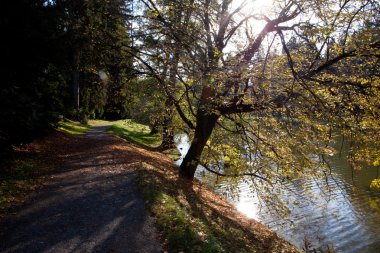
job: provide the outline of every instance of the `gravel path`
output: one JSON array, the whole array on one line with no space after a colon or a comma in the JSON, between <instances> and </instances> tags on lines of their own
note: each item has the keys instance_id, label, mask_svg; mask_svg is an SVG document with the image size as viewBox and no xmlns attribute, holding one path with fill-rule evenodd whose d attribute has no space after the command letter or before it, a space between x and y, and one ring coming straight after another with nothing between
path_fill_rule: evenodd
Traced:
<instances>
[{"instance_id":1,"label":"gravel path","mask_svg":"<svg viewBox=\"0 0 380 253\"><path fill-rule=\"evenodd\" d=\"M25 204L14 209L12 213L0 220L0 252L21 252L25 253L40 252L162 252L162 248L157 238L158 234L153 225L154 221L149 215L144 207L144 203L135 186L136 173L134 169L139 162L150 160L149 153L144 153L138 148L127 144L122 140L105 134L106 125L93 128L86 136L79 136L77 142L73 143L65 163L62 165L61 172L48 177L42 189L28 197Z\"/></svg>"}]
</instances>

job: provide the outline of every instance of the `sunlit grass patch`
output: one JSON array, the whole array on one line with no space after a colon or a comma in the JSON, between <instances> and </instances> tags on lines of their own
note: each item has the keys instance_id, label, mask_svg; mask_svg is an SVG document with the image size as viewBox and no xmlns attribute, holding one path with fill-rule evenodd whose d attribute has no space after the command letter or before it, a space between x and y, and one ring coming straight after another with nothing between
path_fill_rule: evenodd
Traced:
<instances>
[{"instance_id":1,"label":"sunlit grass patch","mask_svg":"<svg viewBox=\"0 0 380 253\"><path fill-rule=\"evenodd\" d=\"M95 126L99 125L108 124L112 122L113 121L104 120L96 119L92 119L88 121L88 124L91 126Z\"/></svg>"},{"instance_id":2,"label":"sunlit grass patch","mask_svg":"<svg viewBox=\"0 0 380 253\"><path fill-rule=\"evenodd\" d=\"M65 119L58 122L57 127L58 130L64 132L75 135L85 134L90 128L90 126L81 124L78 122L73 121L66 119Z\"/></svg>"},{"instance_id":3,"label":"sunlit grass patch","mask_svg":"<svg viewBox=\"0 0 380 253\"><path fill-rule=\"evenodd\" d=\"M150 134L150 129L147 125L140 124L131 119L122 120L118 121L106 130L111 133L131 141L140 144L151 147L156 147L160 145L161 139L159 134Z\"/></svg>"}]
</instances>

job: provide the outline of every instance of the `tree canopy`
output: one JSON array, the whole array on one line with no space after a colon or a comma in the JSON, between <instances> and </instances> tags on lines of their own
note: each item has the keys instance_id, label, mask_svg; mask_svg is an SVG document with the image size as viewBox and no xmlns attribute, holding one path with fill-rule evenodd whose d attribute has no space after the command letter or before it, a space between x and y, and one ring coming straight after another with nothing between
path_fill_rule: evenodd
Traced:
<instances>
[{"instance_id":1,"label":"tree canopy","mask_svg":"<svg viewBox=\"0 0 380 253\"><path fill-rule=\"evenodd\" d=\"M154 40L159 45L155 48L141 46L134 51L134 56L144 73L156 79L175 108L179 116L193 133L191 146L180 167L180 175L191 180L199 164L203 164L205 168L218 174L231 176L248 175L271 184L311 173L322 176L326 170L325 157L333 153L334 133L340 132L351 137L353 144L350 159L354 165L360 160L375 164L378 160L379 98L379 4L375 1L326 0L322 1L273 1L273 8L266 14L250 9L249 1L215 0L161 1L141 0L146 11L139 17L147 35L145 39ZM171 76L165 69L173 69L175 73Z\"/></svg>"}]
</instances>

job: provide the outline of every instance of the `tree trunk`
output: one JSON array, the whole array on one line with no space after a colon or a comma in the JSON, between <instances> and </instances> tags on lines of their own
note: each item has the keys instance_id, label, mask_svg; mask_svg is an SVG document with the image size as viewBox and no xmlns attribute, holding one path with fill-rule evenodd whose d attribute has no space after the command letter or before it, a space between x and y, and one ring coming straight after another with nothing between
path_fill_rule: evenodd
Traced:
<instances>
[{"instance_id":1,"label":"tree trunk","mask_svg":"<svg viewBox=\"0 0 380 253\"><path fill-rule=\"evenodd\" d=\"M161 150L165 150L170 149L175 147L174 138L174 133L170 126L171 125L164 125L163 127L162 138L162 142L159 148Z\"/></svg>"},{"instance_id":2,"label":"tree trunk","mask_svg":"<svg viewBox=\"0 0 380 253\"><path fill-rule=\"evenodd\" d=\"M151 135L155 135L155 134L159 133L159 131L157 127L157 123L154 123L152 127L151 125L151 130L149 134Z\"/></svg>"},{"instance_id":3,"label":"tree trunk","mask_svg":"<svg viewBox=\"0 0 380 253\"><path fill-rule=\"evenodd\" d=\"M169 98L167 98L165 102L165 110L163 114L162 127L163 127L162 136L162 143L159 148L162 150L166 150L175 147L174 138L174 133L172 124L174 113L173 101ZM173 89L175 89L176 83L176 78L178 67L179 57L180 53L179 46L177 45L174 52L173 57L173 62L171 66L170 65L168 84L169 82L169 86Z\"/></svg>"},{"instance_id":4,"label":"tree trunk","mask_svg":"<svg viewBox=\"0 0 380 253\"><path fill-rule=\"evenodd\" d=\"M72 116L78 120L80 120L80 112L79 114L80 106L80 66L80 59L79 52L78 50L74 52L73 59L73 69L72 78L73 78L71 87L72 91L72 104L74 111L74 115Z\"/></svg>"},{"instance_id":5,"label":"tree trunk","mask_svg":"<svg viewBox=\"0 0 380 253\"><path fill-rule=\"evenodd\" d=\"M162 144L160 145L160 149L162 150L166 150L175 147L174 138L174 133L173 129L172 124L174 113L173 102L171 99L167 99L165 103L166 108L163 115L162 126Z\"/></svg>"},{"instance_id":6,"label":"tree trunk","mask_svg":"<svg viewBox=\"0 0 380 253\"><path fill-rule=\"evenodd\" d=\"M208 113L205 111L200 109L198 112L197 123L195 130L194 138L192 142L188 152L184 158L182 163L179 169L179 173L181 177L189 180L193 180L195 173L197 167L200 161L201 155L206 144L212 132L219 117L216 114Z\"/></svg>"},{"instance_id":7,"label":"tree trunk","mask_svg":"<svg viewBox=\"0 0 380 253\"><path fill-rule=\"evenodd\" d=\"M77 110L77 114L79 112L80 104L80 98L79 93L80 95L79 77L79 72L78 70L74 70L73 76L72 89L73 109Z\"/></svg>"}]
</instances>

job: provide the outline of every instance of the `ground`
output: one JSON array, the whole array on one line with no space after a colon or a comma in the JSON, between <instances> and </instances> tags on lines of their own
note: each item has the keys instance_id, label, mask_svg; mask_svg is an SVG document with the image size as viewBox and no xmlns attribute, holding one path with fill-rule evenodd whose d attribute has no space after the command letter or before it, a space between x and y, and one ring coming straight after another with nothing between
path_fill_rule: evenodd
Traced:
<instances>
[{"instance_id":1,"label":"ground","mask_svg":"<svg viewBox=\"0 0 380 253\"><path fill-rule=\"evenodd\" d=\"M44 163L45 176L36 181L36 187L30 187L25 196L22 202L17 202L4 213L0 213L0 253L23 252L163 252L279 252L299 252L299 250L256 221L248 219L241 214L228 202L196 180L190 185L178 177L178 169L169 157L151 148L147 149L118 137L106 133L107 124L94 127L84 135L54 132L47 137L24 147L17 151L27 157L35 156L39 167Z\"/></svg>"},{"instance_id":2,"label":"ground","mask_svg":"<svg viewBox=\"0 0 380 253\"><path fill-rule=\"evenodd\" d=\"M0 252L138 252L162 252L153 218L148 214L135 184L136 170L136 163L152 160L156 154L142 150L132 145L126 145L124 140L109 135L105 133L106 126L97 126L85 135L73 137L61 133L57 133L34 148L43 153L49 152L61 165L56 173L46 177L43 181L44 186L34 193L26 197L23 204L13 207L10 212L0 220ZM48 151L44 150L45 146L51 147Z\"/></svg>"}]
</instances>

